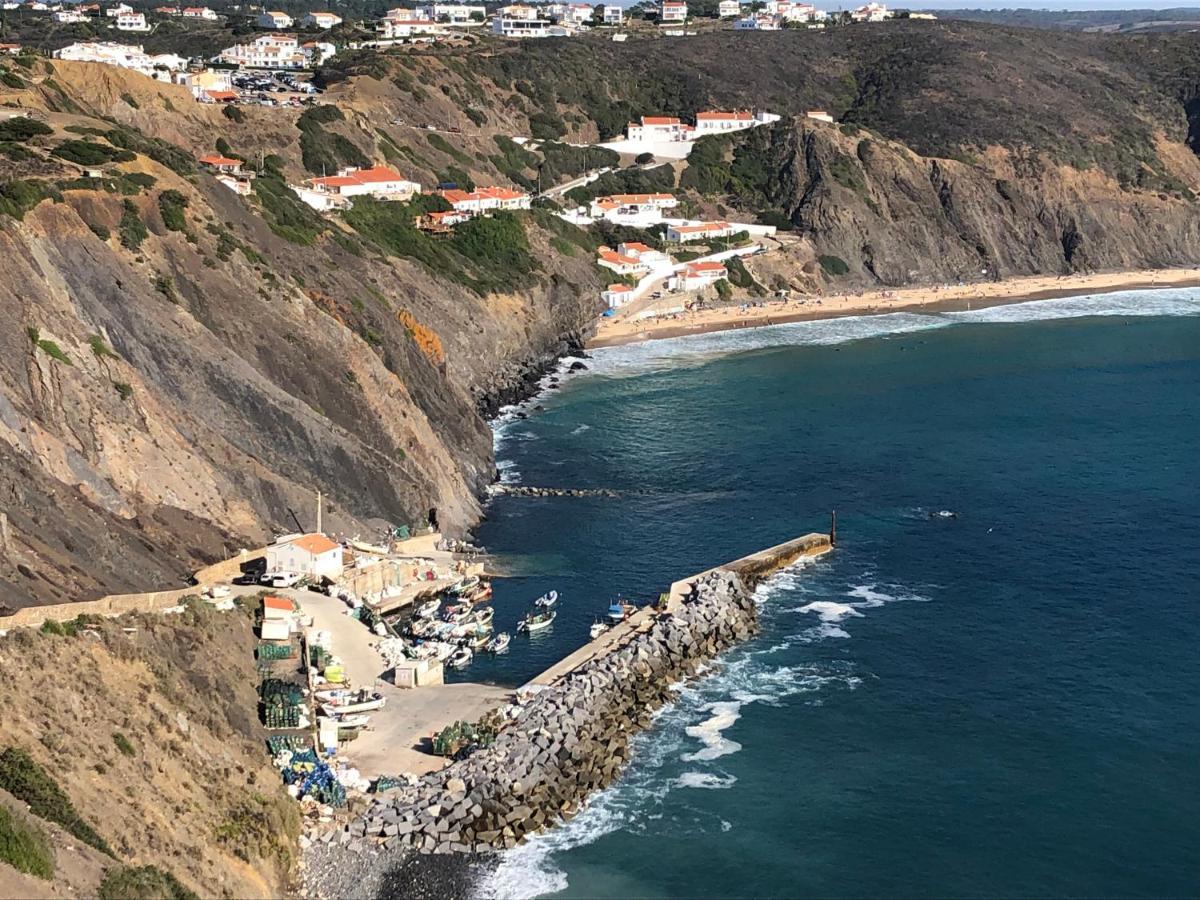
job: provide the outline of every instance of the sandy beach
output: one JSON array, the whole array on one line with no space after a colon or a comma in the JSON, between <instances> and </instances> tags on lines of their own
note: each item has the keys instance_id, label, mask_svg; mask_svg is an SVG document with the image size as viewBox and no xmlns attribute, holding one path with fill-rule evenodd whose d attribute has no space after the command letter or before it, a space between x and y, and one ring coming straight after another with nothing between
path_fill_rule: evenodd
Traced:
<instances>
[{"instance_id":1,"label":"sandy beach","mask_svg":"<svg viewBox=\"0 0 1200 900\"><path fill-rule=\"evenodd\" d=\"M679 313L661 318L632 321L625 314L601 320L586 347L597 348L686 335L847 316L890 313L897 311L951 311L1058 297L1129 290L1200 286L1200 268L1176 268L1170 269L1063 276L1033 276L970 284L912 287L785 300L762 300L758 305L745 308L738 306Z\"/></svg>"}]
</instances>

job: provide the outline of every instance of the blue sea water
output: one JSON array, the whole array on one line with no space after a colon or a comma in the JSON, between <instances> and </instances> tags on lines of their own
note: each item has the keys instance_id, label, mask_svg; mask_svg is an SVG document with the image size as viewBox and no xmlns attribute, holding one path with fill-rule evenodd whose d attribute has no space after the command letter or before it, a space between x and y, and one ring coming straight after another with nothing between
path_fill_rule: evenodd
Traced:
<instances>
[{"instance_id":1,"label":"blue sea water","mask_svg":"<svg viewBox=\"0 0 1200 900\"><path fill-rule=\"evenodd\" d=\"M967 313L831 320L600 351L586 372L539 399L545 410L497 425L497 448L508 480L532 485L618 489L619 498L496 498L478 536L512 577L496 582L497 626L510 630L530 599L552 587L560 591L559 618L548 634L516 638L507 656L479 659L459 677L518 684L587 640L588 625L617 594L648 601L678 577L828 524L829 510L838 509L841 543L835 554L777 577L759 590L763 633L720 659L640 736L628 772L570 822L509 853L480 889L481 895L581 897L738 896L866 897L1195 896L1200 889L1200 306L1195 291L1158 291L1039 302Z\"/></svg>"}]
</instances>

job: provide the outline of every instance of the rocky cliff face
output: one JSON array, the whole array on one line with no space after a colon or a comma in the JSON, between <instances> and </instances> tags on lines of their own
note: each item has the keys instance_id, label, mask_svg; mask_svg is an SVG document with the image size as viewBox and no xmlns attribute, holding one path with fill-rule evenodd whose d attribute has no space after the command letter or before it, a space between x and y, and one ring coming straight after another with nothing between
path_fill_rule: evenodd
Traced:
<instances>
[{"instance_id":1,"label":"rocky cliff face","mask_svg":"<svg viewBox=\"0 0 1200 900\"><path fill-rule=\"evenodd\" d=\"M369 536L384 525L422 524L432 508L447 531L463 530L476 520L479 493L493 478L490 431L481 415L562 351L597 310L599 282L586 253L559 259L547 235L531 222L526 229L539 269L519 292L480 295L408 259L388 256L335 223L309 245L283 239L271 230L258 198L240 198L204 173L183 176L141 154L121 169L150 177L153 187L126 198L101 190L70 187L0 228L0 440L7 521L0 559L0 603L11 606L86 598L108 592L176 587L196 564L269 538L271 531L313 527L316 491L325 494L327 530ZM112 127L94 116L108 108L135 119L160 96L141 79L137 111L103 81L79 92L70 114L40 106L40 115L57 133ZM229 121L188 101L187 113L174 119L164 107L153 130L184 142L203 125ZM186 198L186 228L168 229L157 198L169 189ZM137 247L122 246L122 225L131 216L149 232ZM57 183L66 185L80 173L64 162ZM0 181L23 172L0 160ZM211 151L212 132L189 153ZM35 106L39 95L23 92L21 100Z\"/></svg>"},{"instance_id":2,"label":"rocky cliff face","mask_svg":"<svg viewBox=\"0 0 1200 900\"><path fill-rule=\"evenodd\" d=\"M1200 257L1200 206L1178 191L1131 190L1098 171L1081 172L1037 156L1023 156L996 147L971 161L922 157L903 145L866 132L797 120L740 140L740 146L772 171L768 201L789 218L817 257L836 258L848 266L847 277L864 284L892 285L1106 269L1134 269L1194 264ZM1200 189L1200 162L1185 148L1160 138L1162 154L1179 185Z\"/></svg>"}]
</instances>

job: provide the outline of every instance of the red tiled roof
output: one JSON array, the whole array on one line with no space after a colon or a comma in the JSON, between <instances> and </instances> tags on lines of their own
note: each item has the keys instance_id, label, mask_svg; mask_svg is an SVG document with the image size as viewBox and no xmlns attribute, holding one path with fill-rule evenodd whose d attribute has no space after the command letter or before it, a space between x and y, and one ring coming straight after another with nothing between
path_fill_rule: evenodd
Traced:
<instances>
[{"instance_id":1,"label":"red tiled roof","mask_svg":"<svg viewBox=\"0 0 1200 900\"><path fill-rule=\"evenodd\" d=\"M642 125L676 125L680 124L680 119L675 117L649 116L642 116Z\"/></svg>"},{"instance_id":2,"label":"red tiled roof","mask_svg":"<svg viewBox=\"0 0 1200 900\"><path fill-rule=\"evenodd\" d=\"M285 598L273 596L264 596L263 603L264 608L276 609L290 612L293 608L292 602Z\"/></svg>"},{"instance_id":3,"label":"red tiled roof","mask_svg":"<svg viewBox=\"0 0 1200 900\"><path fill-rule=\"evenodd\" d=\"M726 120L749 121L753 119L751 112L742 111L730 112L716 111L698 112L697 117L697 121Z\"/></svg>"},{"instance_id":4,"label":"red tiled roof","mask_svg":"<svg viewBox=\"0 0 1200 900\"><path fill-rule=\"evenodd\" d=\"M405 180L399 173L385 166L376 166L368 169L364 169L342 175L330 176L312 179L313 186L335 187L345 187L357 185L380 184Z\"/></svg>"},{"instance_id":5,"label":"red tiled roof","mask_svg":"<svg viewBox=\"0 0 1200 900\"><path fill-rule=\"evenodd\" d=\"M709 261L710 262L696 262L688 264L687 271L693 274L700 274L706 272L725 272L726 268L722 263Z\"/></svg>"},{"instance_id":6,"label":"red tiled roof","mask_svg":"<svg viewBox=\"0 0 1200 900\"><path fill-rule=\"evenodd\" d=\"M218 166L236 166L241 165L241 160L234 159L222 156L218 154L208 154L203 156L199 157L198 162L203 165ZM214 92L210 91L209 94L218 93L233 93L231 92Z\"/></svg>"},{"instance_id":7,"label":"red tiled roof","mask_svg":"<svg viewBox=\"0 0 1200 900\"><path fill-rule=\"evenodd\" d=\"M623 255L611 250L607 248L601 248L598 253L600 259L607 262L623 265L636 266L640 265L639 260L633 257Z\"/></svg>"},{"instance_id":8,"label":"red tiled roof","mask_svg":"<svg viewBox=\"0 0 1200 900\"><path fill-rule=\"evenodd\" d=\"M288 543L314 555L325 553L331 550L336 549L339 545L332 541L323 534L307 534Z\"/></svg>"},{"instance_id":9,"label":"red tiled roof","mask_svg":"<svg viewBox=\"0 0 1200 900\"><path fill-rule=\"evenodd\" d=\"M628 285L617 283L619 284L610 284L607 289L609 292L620 293L629 292L634 289Z\"/></svg>"},{"instance_id":10,"label":"red tiled roof","mask_svg":"<svg viewBox=\"0 0 1200 900\"><path fill-rule=\"evenodd\" d=\"M237 92L225 90L205 90L205 95L217 101L237 100Z\"/></svg>"},{"instance_id":11,"label":"red tiled roof","mask_svg":"<svg viewBox=\"0 0 1200 900\"><path fill-rule=\"evenodd\" d=\"M689 234L728 229L730 226L728 222L713 222L688 225L675 226L674 230L679 233L687 233Z\"/></svg>"}]
</instances>

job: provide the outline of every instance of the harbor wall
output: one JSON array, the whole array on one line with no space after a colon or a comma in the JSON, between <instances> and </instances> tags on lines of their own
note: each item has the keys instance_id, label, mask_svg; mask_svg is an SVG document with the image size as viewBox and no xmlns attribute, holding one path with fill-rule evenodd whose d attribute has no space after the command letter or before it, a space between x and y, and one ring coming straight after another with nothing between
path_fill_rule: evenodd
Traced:
<instances>
[{"instance_id":1,"label":"harbor wall","mask_svg":"<svg viewBox=\"0 0 1200 900\"><path fill-rule=\"evenodd\" d=\"M23 608L8 616L0 617L0 630L25 627L39 627L47 621L70 621L81 615L118 616L134 612L159 612L179 605L185 597L198 595L200 589L196 586L175 590L117 595L111 595L97 600L29 607Z\"/></svg>"},{"instance_id":2,"label":"harbor wall","mask_svg":"<svg viewBox=\"0 0 1200 900\"><path fill-rule=\"evenodd\" d=\"M381 844L385 849L437 853L474 852L513 847L526 836L573 814L592 792L612 783L628 761L630 737L650 724L653 711L674 697L673 685L694 674L700 664L750 636L757 628L757 609L751 586L803 556L827 552L831 546L826 535L809 535L675 583L666 611L641 610L637 622L626 621L603 653L590 652L577 663L554 672L552 679L533 679L531 697L511 711L511 719L493 743L435 773L427 774L374 803L340 831L327 832L323 839L360 850Z\"/></svg>"}]
</instances>

